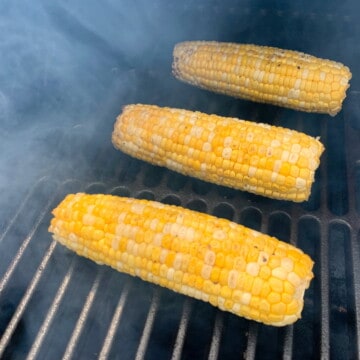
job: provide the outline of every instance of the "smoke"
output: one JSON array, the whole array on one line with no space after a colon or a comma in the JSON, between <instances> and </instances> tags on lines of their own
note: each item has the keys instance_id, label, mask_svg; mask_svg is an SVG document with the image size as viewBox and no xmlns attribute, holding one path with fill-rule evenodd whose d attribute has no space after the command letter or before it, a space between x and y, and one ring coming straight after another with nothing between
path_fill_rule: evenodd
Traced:
<instances>
[{"instance_id":1,"label":"smoke","mask_svg":"<svg viewBox=\"0 0 360 360\"><path fill-rule=\"evenodd\" d=\"M140 102L191 109L228 115L251 118L253 106L250 102L243 102L207 92L177 81L171 74L172 50L177 42L187 40L212 40L257 43L307 51L316 55L332 58L354 66L359 60L357 46L345 46L338 51L340 44L347 44L359 36L359 28L352 22L350 1L329 3L326 8L314 2L305 9L301 3L277 1L272 2L244 0L239 4L231 0L215 1L174 1L154 0L122 1L108 0L99 2L94 0L76 2L39 0L33 1L7 0L0 3L0 202L0 225L4 226L10 214L14 213L22 198L40 177L49 176L58 179L78 178L97 181L116 172L110 170L121 166L121 154L111 146L111 132L115 118L124 104ZM264 110L263 121L268 121L271 107L255 105L258 112ZM358 81L354 76L351 89L355 89Z\"/></svg>"},{"instance_id":2,"label":"smoke","mask_svg":"<svg viewBox=\"0 0 360 360\"><path fill-rule=\"evenodd\" d=\"M165 105L174 80L171 75L171 53L174 42L190 37L190 29L183 25L189 20L178 16L177 8L162 2L154 2L150 5L148 1L124 2L106 1L70 2L24 1L2 1L0 12L1 52L0 65L0 185L2 210L6 207L8 213L15 209L22 197L37 179L46 175L58 177L87 177L97 165L101 174L103 164L94 164L94 157L101 152L113 153L110 137L114 120L123 105L129 102L154 102L162 100Z\"/></svg>"},{"instance_id":3,"label":"smoke","mask_svg":"<svg viewBox=\"0 0 360 360\"><path fill-rule=\"evenodd\" d=\"M192 39L251 42L308 51L320 56L327 56L347 63L347 59L357 59L338 52L338 47L345 39L341 35L355 32L349 21L350 5L348 0L339 7L332 3L326 8L320 8L315 2L305 9L295 3L284 2L244 1L239 4L229 0L217 1L118 1L109 0L100 2L93 0L85 2L49 1L42 0L34 1L6 0L0 6L1 55L0 60L0 189L8 193L7 188L24 189L38 177L47 174L75 176L89 173L94 166L93 160L87 154L111 150L110 135L115 117L127 102L152 102L161 105L195 108L205 111L211 107L221 112L215 104L227 101L217 95L212 95L176 81L171 74L172 49L176 42ZM335 26L335 13L340 15ZM347 25L348 31L336 31L339 27L346 30ZM324 21L317 20L324 13Z\"/></svg>"},{"instance_id":4,"label":"smoke","mask_svg":"<svg viewBox=\"0 0 360 360\"><path fill-rule=\"evenodd\" d=\"M249 42L308 51L316 55L332 58L354 66L359 58L357 46L338 47L351 42L360 33L352 21L351 2L329 2L327 8L313 1L305 10L302 4L294 2L243 1L239 4L231 0L217 1L146 1L89 0L85 2L5 0L0 3L0 165L0 216L15 209L22 196L38 178L47 175L57 178L94 178L105 173L104 160L109 159L108 166L116 167L120 155L111 147L110 136L115 118L125 103L140 102L210 111L226 114L235 106L234 116L244 116L244 110L248 104L197 89L175 80L171 74L172 48L177 42L187 40L211 40ZM351 89L355 89L358 80L354 77ZM243 112L237 112L240 104Z\"/></svg>"},{"instance_id":5,"label":"smoke","mask_svg":"<svg viewBox=\"0 0 360 360\"><path fill-rule=\"evenodd\" d=\"M0 21L1 40L0 79L0 187L3 204L15 208L23 195L38 178L45 175L76 177L85 173L90 164L85 155L100 145L101 140L105 145L109 142L111 127L116 112L120 111L123 92L129 86L133 76L132 65L126 63L122 52L112 47L113 39L106 40L105 34L98 34L85 24L78 13L72 14L65 4L35 2L9 1L1 4ZM106 125L101 133L95 134L95 129L101 128L100 124ZM94 15L101 10L93 6ZM95 24L101 27L105 26L104 19L102 24Z\"/></svg>"},{"instance_id":6,"label":"smoke","mask_svg":"<svg viewBox=\"0 0 360 360\"><path fill-rule=\"evenodd\" d=\"M177 42L187 40L213 40L255 43L307 51L319 56L327 57L357 66L359 55L355 40L359 38L359 29L352 20L352 1L329 1L327 7L321 1L309 3L304 10L303 2L246 0L240 2L229 0L178 1L150 0L57 1L37 0L2 0L0 6L0 230L4 229L25 195L40 177L46 176L61 180L76 178L92 181L102 180L111 174L110 170L121 166L121 154L111 145L111 132L115 119L124 104L139 102L216 112L225 115L232 111L232 116L245 117L244 113L251 104L200 90L175 80L171 73L172 49ZM264 121L268 121L270 107L256 107L264 110ZM36 212L43 206L39 203L28 210ZM169 313L173 303L168 301ZM169 320L164 316L163 324Z\"/></svg>"}]
</instances>

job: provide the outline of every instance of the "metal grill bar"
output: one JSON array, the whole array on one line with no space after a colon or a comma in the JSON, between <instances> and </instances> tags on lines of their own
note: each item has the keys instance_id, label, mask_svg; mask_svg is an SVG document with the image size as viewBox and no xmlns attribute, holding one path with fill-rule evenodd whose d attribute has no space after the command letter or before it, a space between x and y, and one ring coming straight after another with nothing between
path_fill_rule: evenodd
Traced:
<instances>
[{"instance_id":1,"label":"metal grill bar","mask_svg":"<svg viewBox=\"0 0 360 360\"><path fill-rule=\"evenodd\" d=\"M85 321L91 308L98 290L99 286L104 274L104 269L105 268L101 267L98 272L95 279L85 303L83 307L70 339L63 356L63 360L69 360L72 356L82 331L84 327Z\"/></svg>"},{"instance_id":2,"label":"metal grill bar","mask_svg":"<svg viewBox=\"0 0 360 360\"><path fill-rule=\"evenodd\" d=\"M224 314L219 312L216 315L213 334L211 342L209 354L208 359L217 359L219 351L221 338L224 322Z\"/></svg>"},{"instance_id":3,"label":"metal grill bar","mask_svg":"<svg viewBox=\"0 0 360 360\"><path fill-rule=\"evenodd\" d=\"M358 233L352 230L351 237L351 252L353 268L354 285L355 301L356 326L356 339L357 357L360 358L360 296L357 296L357 294L360 294L360 266L359 262L360 256L360 245L359 247L360 232Z\"/></svg>"},{"instance_id":4,"label":"metal grill bar","mask_svg":"<svg viewBox=\"0 0 360 360\"><path fill-rule=\"evenodd\" d=\"M283 359L286 360L290 359L292 358L293 346L293 338L294 330L293 326L288 326L285 331L284 347L283 352Z\"/></svg>"},{"instance_id":5,"label":"metal grill bar","mask_svg":"<svg viewBox=\"0 0 360 360\"><path fill-rule=\"evenodd\" d=\"M181 358L181 354L183 347L186 333L190 317L192 305L191 307L191 300L187 298L184 302L182 315L181 318L175 343L171 360L178 360Z\"/></svg>"},{"instance_id":6,"label":"metal grill bar","mask_svg":"<svg viewBox=\"0 0 360 360\"><path fill-rule=\"evenodd\" d=\"M327 243L328 235L328 231L327 224L321 224L321 235L320 252L321 274L321 314L321 342L320 340L321 353L324 358L329 358L329 349L330 345L329 330L329 275L328 271L329 267L328 258L328 247Z\"/></svg>"},{"instance_id":7,"label":"metal grill bar","mask_svg":"<svg viewBox=\"0 0 360 360\"><path fill-rule=\"evenodd\" d=\"M155 319L157 311L158 311L160 298L159 289L155 289L154 293L145 324L142 335L137 352L135 358L135 360L140 360L144 358L151 332Z\"/></svg>"},{"instance_id":8,"label":"metal grill bar","mask_svg":"<svg viewBox=\"0 0 360 360\"><path fill-rule=\"evenodd\" d=\"M68 287L69 282L72 276L76 259L74 258L64 278L64 279L57 292L45 319L39 330L34 342L26 359L31 360L35 359L44 339L57 311L65 293Z\"/></svg>"},{"instance_id":9,"label":"metal grill bar","mask_svg":"<svg viewBox=\"0 0 360 360\"><path fill-rule=\"evenodd\" d=\"M54 200L53 196L43 208L32 228L22 243L13 259L12 260L2 279L0 279L0 297L2 292L6 286L14 271L16 267L20 261L25 251L37 230L39 226L48 212L50 207ZM19 221L19 214L27 207L31 207L31 204L27 203L29 199L33 194L37 190L31 191L20 206L20 208L10 222L8 227L3 234L0 239L0 245L2 240L6 235L11 227Z\"/></svg>"},{"instance_id":10,"label":"metal grill bar","mask_svg":"<svg viewBox=\"0 0 360 360\"><path fill-rule=\"evenodd\" d=\"M247 346L244 358L246 360L254 360L255 358L256 353L256 349L258 334L258 324L254 323L251 323L249 327L248 339Z\"/></svg>"},{"instance_id":11,"label":"metal grill bar","mask_svg":"<svg viewBox=\"0 0 360 360\"><path fill-rule=\"evenodd\" d=\"M360 187L360 182L357 182L356 175L356 165L359 164L359 153L351 147L346 153L347 174L350 174L347 178L347 185L350 194L354 194L354 196L349 195L349 213L348 215L350 224L352 225L350 229L350 238L351 250L350 254L352 265L352 270L354 285L354 289L355 299L354 299L356 322L356 343L357 357L360 358L360 296L357 295L360 294L360 265L359 261L360 257L360 248L359 244L360 234L360 227L353 226L357 223L359 223L358 208L356 193L356 186ZM346 138L350 144L356 143L357 133L352 126L347 125L345 128ZM350 94L359 100L359 91L351 91ZM359 114L351 114L351 116L355 118ZM357 105L359 101L354 101L353 106Z\"/></svg>"},{"instance_id":12,"label":"metal grill bar","mask_svg":"<svg viewBox=\"0 0 360 360\"><path fill-rule=\"evenodd\" d=\"M21 317L25 309L35 290L37 285L41 278L44 270L57 244L56 241L52 241L47 252L46 253L35 274L32 280L29 285L25 294L18 306L0 341L0 359L4 352L7 345Z\"/></svg>"},{"instance_id":13,"label":"metal grill bar","mask_svg":"<svg viewBox=\"0 0 360 360\"><path fill-rule=\"evenodd\" d=\"M130 282L127 282L123 289L120 297L109 328L107 334L105 338L104 343L99 356L99 360L103 360L107 359L114 339L115 332L119 325L124 307L125 303L127 299L130 287Z\"/></svg>"}]
</instances>

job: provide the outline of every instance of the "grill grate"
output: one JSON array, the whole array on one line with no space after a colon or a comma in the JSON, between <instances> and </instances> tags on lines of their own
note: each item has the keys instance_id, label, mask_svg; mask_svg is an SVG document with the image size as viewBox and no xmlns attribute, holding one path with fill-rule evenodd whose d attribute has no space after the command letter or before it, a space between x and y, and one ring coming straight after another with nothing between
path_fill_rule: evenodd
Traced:
<instances>
[{"instance_id":1,"label":"grill grate","mask_svg":"<svg viewBox=\"0 0 360 360\"><path fill-rule=\"evenodd\" d=\"M280 9L281 0L274 9L254 9L245 1L239 6L230 0L223 0L221 7L211 0L209 6L195 5L190 1L180 2L174 10L167 8L157 18L162 26L185 28L178 39L169 34L160 37L149 57L124 54L117 48L108 52L109 43L124 44L106 32L108 27L81 17L80 25L76 24L76 7L70 11L55 5L41 5L39 14L47 14L50 26L66 28L62 34L70 43L75 35L76 44L85 44L81 51L94 55L89 78L80 69L76 80L86 81L81 93L87 93L91 101L68 99L66 93L61 100L50 98L51 91L67 92L51 88L50 73L44 76L42 91L48 104L54 107L32 116L49 120L48 112L64 121L63 126L50 124L43 144L52 150L45 164L46 175L19 193L25 195L22 201L11 194L3 194L7 205L0 208L0 358L9 359L217 359L277 359L360 358L360 330L360 152L359 81L355 75L343 111L334 119L321 115L303 114L270 106L255 104L208 93L177 82L172 78L167 60L174 42L193 37L194 26L184 26L188 23L196 24L199 38L208 38L234 41L246 38L247 42L262 43L290 48L296 42L304 51L342 60L356 73L358 55L354 47L360 31L349 1L337 12L337 1L329 3L327 11L315 1L308 10L288 8ZM206 304L124 275L79 257L52 241L47 229L51 216L50 211L67 193L76 191L97 192L157 200L224 217L278 237L301 248L315 260L315 277L305 295L305 305L302 319L287 328L271 328L219 311ZM179 107L267 122L300 130L314 136L320 136L326 147L309 202L298 204L272 200L195 180L133 159L114 150L109 140L113 120L122 104L140 102ZM120 23L115 15L109 16L109 24L116 24L114 33L123 33L142 13L138 8ZM91 51L93 23L101 27L94 41L107 56L97 58L98 50ZM150 27L143 33L163 34L163 28L149 20L144 26ZM63 120L78 114L77 101L90 113L80 110L79 123ZM10 122L0 125L0 131L11 133L12 126ZM72 47L74 59L80 61L84 55ZM99 85L101 95L94 90L100 79L105 79ZM135 84L128 93L123 84ZM328 46L318 49L319 39ZM159 1L154 1L155 11L160 9ZM218 26L213 26L213 18L219 19ZM123 63L112 61L113 57L122 59ZM90 17L87 6L83 10ZM101 18L100 10L95 19Z\"/></svg>"},{"instance_id":2,"label":"grill grate","mask_svg":"<svg viewBox=\"0 0 360 360\"><path fill-rule=\"evenodd\" d=\"M142 359L173 358L262 358L265 351L269 358L340 358L346 353L350 359L358 355L358 311L359 265L357 261L359 253L358 199L343 195L357 186L353 178L346 176L345 190L319 186L315 188L310 204L305 205L270 201L257 196L219 187L184 177L164 169L160 171L134 159L126 158L117 172L123 183L99 182L85 183L75 180L60 182L47 178L41 179L26 197L2 234L0 245L4 249L0 266L0 321L1 329L0 354L5 358L16 358L26 354L28 359L59 357L61 353L65 359L84 357L89 358L131 358ZM76 191L101 192L159 200L167 203L181 205L227 218L278 237L283 240L294 243L315 259L315 278L305 296L305 306L302 319L293 326L278 329L257 324L214 309L210 305L199 302L101 267L74 255L51 240L47 230L50 217L49 211L67 193ZM339 143L345 150L338 155L343 162L345 156L356 159L357 147L347 148L345 143ZM329 167L325 159L318 171L322 182L329 178ZM336 206L327 198L341 196L344 205ZM124 178L125 168L134 169L134 175ZM358 169L345 168L344 172L356 174ZM329 130L322 129L330 146ZM344 134L355 131L345 124ZM154 172L161 173L157 178L153 177ZM334 156L331 150L326 157Z\"/></svg>"}]
</instances>

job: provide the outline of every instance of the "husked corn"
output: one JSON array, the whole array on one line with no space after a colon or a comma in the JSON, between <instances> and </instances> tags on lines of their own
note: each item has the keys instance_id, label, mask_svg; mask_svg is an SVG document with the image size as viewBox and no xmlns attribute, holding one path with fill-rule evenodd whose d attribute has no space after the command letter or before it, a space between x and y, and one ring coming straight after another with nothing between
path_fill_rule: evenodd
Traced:
<instances>
[{"instance_id":1,"label":"husked corn","mask_svg":"<svg viewBox=\"0 0 360 360\"><path fill-rule=\"evenodd\" d=\"M112 136L112 142L116 148L130 155L156 165L163 166L183 174L192 176L213 183L247 191L272 198L301 202L309 199L315 171L319 164L319 160L324 148L320 141L303 133L279 127L242 120L177 109L138 104L125 106L121 115L117 118Z\"/></svg>"},{"instance_id":2,"label":"husked corn","mask_svg":"<svg viewBox=\"0 0 360 360\"><path fill-rule=\"evenodd\" d=\"M117 270L192 297L208 302L221 309L252 320L275 326L282 326L293 323L302 315L304 293L313 277L312 269L313 265L311 258L293 246L261 233L227 220L175 206L165 205L158 202L98 194L94 195L80 193L68 195L53 211L53 216L49 229L55 239L78 254L94 261L108 265Z\"/></svg>"},{"instance_id":3,"label":"husked corn","mask_svg":"<svg viewBox=\"0 0 360 360\"><path fill-rule=\"evenodd\" d=\"M205 89L232 96L258 102L269 103L302 111L324 113L334 116L340 111L352 75L349 68L338 62L318 58L301 52L281 49L272 47L244 44L226 43L206 41L190 41L180 43L175 46L173 54L173 73L178 79Z\"/></svg>"}]
</instances>

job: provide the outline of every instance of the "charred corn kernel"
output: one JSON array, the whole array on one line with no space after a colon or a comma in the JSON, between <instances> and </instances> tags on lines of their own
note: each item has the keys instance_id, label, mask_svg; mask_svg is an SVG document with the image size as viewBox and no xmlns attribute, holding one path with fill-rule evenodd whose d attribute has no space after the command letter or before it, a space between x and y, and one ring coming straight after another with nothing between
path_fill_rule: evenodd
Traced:
<instances>
[{"instance_id":1,"label":"charred corn kernel","mask_svg":"<svg viewBox=\"0 0 360 360\"><path fill-rule=\"evenodd\" d=\"M163 166L175 171L221 185L243 190L273 198L302 202L309 198L316 168L324 148L321 142L305 134L296 131L248 121L211 115L184 110L137 104L126 106L116 122L112 136L113 143L116 148L128 154L156 165ZM298 162L304 152L310 161L305 172ZM210 160L203 156L207 151L207 143L211 144L211 155ZM225 234L218 228L216 239L221 241ZM186 145L183 139L197 140ZM169 128L177 130L169 134ZM296 177L291 175L297 173Z\"/></svg>"},{"instance_id":2,"label":"charred corn kernel","mask_svg":"<svg viewBox=\"0 0 360 360\"><path fill-rule=\"evenodd\" d=\"M338 62L318 58L301 52L281 49L272 47L244 44L225 43L201 41L181 42L175 46L173 54L173 73L175 77L183 81L208 90L253 101L273 104L298 110L310 112L327 113L333 116L337 114L341 109L352 75L349 68Z\"/></svg>"},{"instance_id":3,"label":"charred corn kernel","mask_svg":"<svg viewBox=\"0 0 360 360\"><path fill-rule=\"evenodd\" d=\"M283 326L294 322L301 316L304 292L308 287L313 276L312 269L313 261L299 249L266 235L227 220L175 206L167 205L152 201L125 198L109 195L91 195L79 193L68 195L53 211L53 216L49 229L55 239L80 255L110 266L118 270L204 301L241 316L275 326ZM274 262L277 268L271 266L277 249L282 249L282 260ZM222 258L221 265L217 264L217 258ZM184 250L173 251L174 247ZM170 236L161 236L165 232Z\"/></svg>"}]
</instances>

